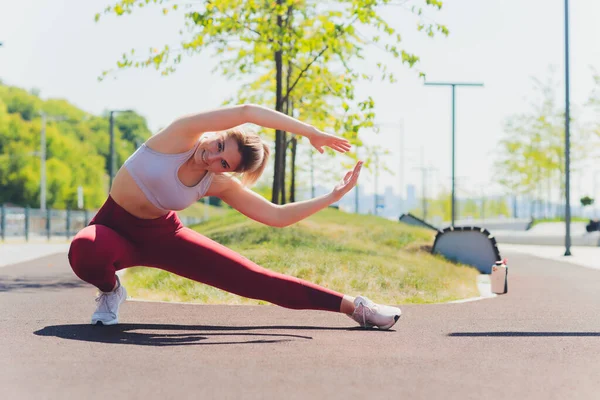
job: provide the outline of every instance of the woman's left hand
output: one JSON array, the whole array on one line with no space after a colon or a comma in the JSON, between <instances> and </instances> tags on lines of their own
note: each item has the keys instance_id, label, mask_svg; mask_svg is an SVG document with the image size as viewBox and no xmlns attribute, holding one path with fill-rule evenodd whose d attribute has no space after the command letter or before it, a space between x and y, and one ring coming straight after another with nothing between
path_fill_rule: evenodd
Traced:
<instances>
[{"instance_id":1,"label":"woman's left hand","mask_svg":"<svg viewBox=\"0 0 600 400\"><path fill-rule=\"evenodd\" d=\"M337 200L341 199L343 196L356 186L363 163L363 161L358 161L353 170L347 172L345 176L334 188L332 193Z\"/></svg>"},{"instance_id":2,"label":"woman's left hand","mask_svg":"<svg viewBox=\"0 0 600 400\"><path fill-rule=\"evenodd\" d=\"M346 139L329 134L321 131L315 128L315 132L311 135L309 139L311 144L322 154L324 151L323 147L326 146L332 149L341 153L344 153L350 150L351 148L350 142Z\"/></svg>"}]
</instances>

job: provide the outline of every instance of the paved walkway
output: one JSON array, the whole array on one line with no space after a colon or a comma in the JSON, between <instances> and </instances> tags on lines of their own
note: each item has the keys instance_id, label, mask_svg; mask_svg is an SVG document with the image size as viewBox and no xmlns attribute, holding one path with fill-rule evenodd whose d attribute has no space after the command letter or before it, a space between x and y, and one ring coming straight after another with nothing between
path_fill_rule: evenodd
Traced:
<instances>
[{"instance_id":1,"label":"paved walkway","mask_svg":"<svg viewBox=\"0 0 600 400\"><path fill-rule=\"evenodd\" d=\"M120 326L94 327L87 323L94 308L94 289L75 278L67 264L65 252L0 269L0 385L4 399L107 399L217 398L222 399L400 399L596 399L600 390L600 271L505 250L510 262L509 294L490 299L460 304L403 305L403 316L392 332L360 331L348 317L335 313L289 310L272 306L218 306L131 302L123 304Z\"/></svg>"},{"instance_id":2,"label":"paved walkway","mask_svg":"<svg viewBox=\"0 0 600 400\"><path fill-rule=\"evenodd\" d=\"M49 255L59 253L64 253L68 252L69 244L63 240L63 241L56 243L34 243L16 242L0 243L0 268L9 265L36 259Z\"/></svg>"},{"instance_id":3,"label":"paved walkway","mask_svg":"<svg viewBox=\"0 0 600 400\"><path fill-rule=\"evenodd\" d=\"M526 254L545 259L563 262L595 269L600 269L600 247L580 246L571 246L571 256L565 256L565 246L551 246L500 244L499 247L501 254L507 253L513 253Z\"/></svg>"}]
</instances>

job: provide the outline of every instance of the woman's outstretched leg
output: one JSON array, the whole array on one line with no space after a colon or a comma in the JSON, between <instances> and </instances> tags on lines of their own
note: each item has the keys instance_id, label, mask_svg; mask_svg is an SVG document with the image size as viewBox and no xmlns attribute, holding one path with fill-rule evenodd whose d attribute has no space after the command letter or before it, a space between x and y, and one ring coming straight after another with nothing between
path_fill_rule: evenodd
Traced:
<instances>
[{"instance_id":1,"label":"woman's outstretched leg","mask_svg":"<svg viewBox=\"0 0 600 400\"><path fill-rule=\"evenodd\" d=\"M354 298L300 279L268 270L256 264L228 248L188 228L182 228L173 236L164 240L160 247L153 246L143 253L148 255L144 265L163 269L184 277L207 284L244 297L267 301L280 306L293 309L311 309L345 313L365 327L376 326L387 329L397 321L401 314L398 308L378 305L363 297Z\"/></svg>"},{"instance_id":2,"label":"woman's outstretched leg","mask_svg":"<svg viewBox=\"0 0 600 400\"><path fill-rule=\"evenodd\" d=\"M267 301L286 308L323 310L339 312L343 297L340 293L300 279L265 269L230 249L188 228L181 228L171 238L165 238L159 249L155 246L150 249L144 249L144 265L159 268L176 274L244 297Z\"/></svg>"}]
</instances>

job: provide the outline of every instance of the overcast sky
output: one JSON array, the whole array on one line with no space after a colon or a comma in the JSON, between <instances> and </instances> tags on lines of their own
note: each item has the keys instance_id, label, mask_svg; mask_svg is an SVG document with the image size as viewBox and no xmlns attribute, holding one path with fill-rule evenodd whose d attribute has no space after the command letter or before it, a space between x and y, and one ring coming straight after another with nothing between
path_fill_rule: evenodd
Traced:
<instances>
[{"instance_id":1,"label":"overcast sky","mask_svg":"<svg viewBox=\"0 0 600 400\"><path fill-rule=\"evenodd\" d=\"M93 15L114 2L70 0L0 0L0 77L6 84L39 89L43 98L56 97L63 98L88 112L97 113L113 108L132 108L146 117L153 132L181 114L213 108L237 91L238 84L210 73L218 61L208 53L185 59L177 73L165 78L153 70L132 70L119 72L114 78L99 83L96 78L105 70L112 67L122 54L134 48L144 54L148 48L169 44L177 46L183 19L181 12L163 17L159 7L147 7L125 17L107 16L95 24ZM496 191L492 165L497 143L503 134L503 123L508 116L528 110L529 104L535 97L530 77L547 78L550 65L556 66L557 98L561 103L564 98L564 0L506 0L500 1L456 0L445 1L442 12L429 11L427 16L449 27L450 36L432 39L416 31L416 20L403 7L390 7L384 11L390 23L399 29L407 49L420 55L419 68L426 72L430 81L482 82L484 88L457 88L457 174L464 192ZM367 136L367 141L385 146L392 154L384 160L396 176L381 172L378 187L393 186L398 193L401 179L420 188L421 177L418 168L422 162L433 169L429 182L429 192L449 187L451 144L451 97L449 88L426 87L413 71L396 62L389 65L397 71L399 83L360 85L359 96L371 95L376 101L377 120L385 125L380 134ZM571 100L575 105L583 103L592 88L592 66L600 72L600 0L571 0ZM375 47L367 51L367 66L386 60L385 53ZM365 172L360 181L366 191L373 190L374 180L371 174ZM579 185L591 186L591 175L574 179L575 197ZM404 127L404 156L400 155L400 121ZM317 155L317 160L322 162L326 155ZM408 5L420 2L408 1Z\"/></svg>"}]
</instances>

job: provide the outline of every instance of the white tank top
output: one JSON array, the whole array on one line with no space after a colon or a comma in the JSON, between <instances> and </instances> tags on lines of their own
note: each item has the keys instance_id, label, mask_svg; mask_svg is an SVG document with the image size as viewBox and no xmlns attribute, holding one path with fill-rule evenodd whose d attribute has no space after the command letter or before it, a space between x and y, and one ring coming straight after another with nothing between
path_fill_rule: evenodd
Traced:
<instances>
[{"instance_id":1,"label":"white tank top","mask_svg":"<svg viewBox=\"0 0 600 400\"><path fill-rule=\"evenodd\" d=\"M164 154L151 149L144 143L125 161L124 165L146 197L154 206L165 211L177 211L185 209L205 195L212 181L214 173L208 171L199 183L191 188L181 182L178 176L178 172L181 166L192 156L198 145L184 153L172 154Z\"/></svg>"}]
</instances>

